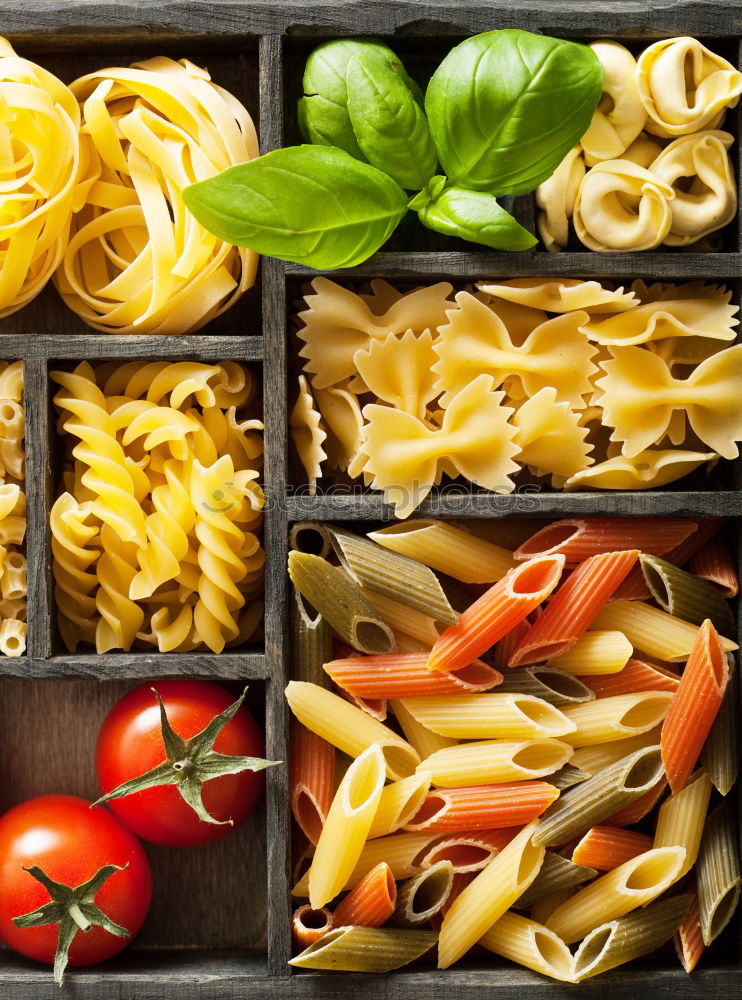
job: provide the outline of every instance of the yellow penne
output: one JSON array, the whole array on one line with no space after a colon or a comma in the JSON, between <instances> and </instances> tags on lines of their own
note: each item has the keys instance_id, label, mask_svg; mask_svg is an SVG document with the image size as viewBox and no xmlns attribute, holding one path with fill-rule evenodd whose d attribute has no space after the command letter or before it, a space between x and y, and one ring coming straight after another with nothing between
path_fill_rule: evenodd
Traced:
<instances>
[{"instance_id":1,"label":"yellow penne","mask_svg":"<svg viewBox=\"0 0 742 1000\"><path fill-rule=\"evenodd\" d=\"M420 808L430 787L432 777L430 772L421 771L407 778L386 785L382 791L379 803L368 835L369 839L385 836L394 832L410 821Z\"/></svg>"},{"instance_id":2,"label":"yellow penne","mask_svg":"<svg viewBox=\"0 0 742 1000\"><path fill-rule=\"evenodd\" d=\"M404 698L402 703L418 721L434 732L444 736L469 739L488 738L502 738L519 739L574 736L577 728L559 709L534 696L514 693L484 694Z\"/></svg>"},{"instance_id":3,"label":"yellow penne","mask_svg":"<svg viewBox=\"0 0 742 1000\"><path fill-rule=\"evenodd\" d=\"M606 604L591 627L598 630L617 630L622 632L635 648L667 662L681 662L687 660L696 638L698 627L642 602L621 600ZM721 642L727 652L736 650L738 646L735 642L722 637Z\"/></svg>"},{"instance_id":4,"label":"yellow penne","mask_svg":"<svg viewBox=\"0 0 742 1000\"><path fill-rule=\"evenodd\" d=\"M309 898L312 909L319 909L327 904L340 892L356 864L366 841L382 792L386 767L381 747L374 743L349 766L337 790L320 835L308 875Z\"/></svg>"},{"instance_id":5,"label":"yellow penne","mask_svg":"<svg viewBox=\"0 0 742 1000\"><path fill-rule=\"evenodd\" d=\"M363 595L382 617L391 628L423 643L429 648L438 640L439 634L433 618L417 610L404 605L385 595L380 594L365 588L361 588Z\"/></svg>"},{"instance_id":6,"label":"yellow penne","mask_svg":"<svg viewBox=\"0 0 742 1000\"><path fill-rule=\"evenodd\" d=\"M686 856L678 878L686 874L695 863L698 856L707 810L712 788L711 778L702 770L689 780L688 784L678 793L667 798L659 810L654 840L654 848L679 846L685 848Z\"/></svg>"},{"instance_id":7,"label":"yellow penne","mask_svg":"<svg viewBox=\"0 0 742 1000\"><path fill-rule=\"evenodd\" d=\"M389 526L379 531L369 533L368 537L387 548L410 557L465 583L492 583L502 578L515 564L512 554L509 550L476 537L465 531L445 522L418 520Z\"/></svg>"},{"instance_id":8,"label":"yellow penne","mask_svg":"<svg viewBox=\"0 0 742 1000\"><path fill-rule=\"evenodd\" d=\"M638 907L647 905L676 881L685 861L685 848L676 846L652 849L625 863L581 890L555 910L545 924L568 944L577 941L600 925L625 915Z\"/></svg>"},{"instance_id":9,"label":"yellow penne","mask_svg":"<svg viewBox=\"0 0 742 1000\"><path fill-rule=\"evenodd\" d=\"M442 736L425 727L416 719L410 713L401 700L392 700L388 705L394 714L408 742L416 751L421 759L425 759L440 750L457 744L457 740Z\"/></svg>"},{"instance_id":10,"label":"yellow penne","mask_svg":"<svg viewBox=\"0 0 742 1000\"><path fill-rule=\"evenodd\" d=\"M429 643L423 642L397 630L392 630L394 636L396 649L397 653L405 653L429 651L431 647Z\"/></svg>"},{"instance_id":11,"label":"yellow penne","mask_svg":"<svg viewBox=\"0 0 742 1000\"><path fill-rule=\"evenodd\" d=\"M447 968L460 958L472 945L476 943L509 908L535 878L542 864L545 851L543 847L532 845L531 838L539 822L535 821L523 829L458 896L444 917L439 938L439 969Z\"/></svg>"},{"instance_id":12,"label":"yellow penne","mask_svg":"<svg viewBox=\"0 0 742 1000\"><path fill-rule=\"evenodd\" d=\"M379 744L386 762L387 776L392 780L398 780L413 773L420 759L413 748L388 728L363 711L337 695L309 682L290 681L286 689L286 697L293 713L302 724L350 756L357 757L375 743Z\"/></svg>"},{"instance_id":13,"label":"yellow penne","mask_svg":"<svg viewBox=\"0 0 742 1000\"><path fill-rule=\"evenodd\" d=\"M569 763L592 775L638 750L652 746L659 745L661 727L659 726L636 736L595 745L577 748Z\"/></svg>"},{"instance_id":14,"label":"yellow penne","mask_svg":"<svg viewBox=\"0 0 742 1000\"><path fill-rule=\"evenodd\" d=\"M673 692L649 691L596 699L590 702L564 707L564 715L577 726L574 732L565 735L564 740L577 747L590 746L640 735L656 727L664 718L674 697Z\"/></svg>"},{"instance_id":15,"label":"yellow penne","mask_svg":"<svg viewBox=\"0 0 742 1000\"><path fill-rule=\"evenodd\" d=\"M514 742L495 740L461 744L438 751L419 764L418 771L431 771L433 784L440 787L461 787L521 780L543 777L562 767L572 756L572 746L554 739L544 739Z\"/></svg>"},{"instance_id":16,"label":"yellow penne","mask_svg":"<svg viewBox=\"0 0 742 1000\"><path fill-rule=\"evenodd\" d=\"M571 981L573 962L571 954L564 942L552 931L536 921L508 910L480 939L479 944L491 951L532 970L561 981Z\"/></svg>"},{"instance_id":17,"label":"yellow penne","mask_svg":"<svg viewBox=\"0 0 742 1000\"><path fill-rule=\"evenodd\" d=\"M586 676L617 673L622 670L631 656L633 647L622 631L592 631L581 636L570 650L549 661L548 665L581 676Z\"/></svg>"}]
</instances>

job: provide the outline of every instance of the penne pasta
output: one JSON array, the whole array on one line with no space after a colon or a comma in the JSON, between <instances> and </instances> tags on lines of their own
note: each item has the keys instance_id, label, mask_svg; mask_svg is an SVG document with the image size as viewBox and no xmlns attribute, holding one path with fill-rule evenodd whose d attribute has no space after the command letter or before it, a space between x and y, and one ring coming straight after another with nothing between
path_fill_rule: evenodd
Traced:
<instances>
[{"instance_id":1,"label":"penne pasta","mask_svg":"<svg viewBox=\"0 0 742 1000\"><path fill-rule=\"evenodd\" d=\"M385 764L381 747L375 744L363 752L349 767L337 790L318 841L308 876L309 902L314 910L326 905L343 889L361 854L380 798L384 782Z\"/></svg>"},{"instance_id":2,"label":"penne pasta","mask_svg":"<svg viewBox=\"0 0 742 1000\"><path fill-rule=\"evenodd\" d=\"M619 672L611 675L581 678L599 699L638 692L657 691L676 692L680 679L680 675L637 659L630 659L624 668Z\"/></svg>"},{"instance_id":3,"label":"penne pasta","mask_svg":"<svg viewBox=\"0 0 742 1000\"><path fill-rule=\"evenodd\" d=\"M561 939L547 928L533 920L508 910L480 939L479 944L493 952L532 970L560 981L570 982L572 978L573 960L569 950Z\"/></svg>"},{"instance_id":4,"label":"penne pasta","mask_svg":"<svg viewBox=\"0 0 742 1000\"><path fill-rule=\"evenodd\" d=\"M566 790L542 818L534 836L537 843L553 846L566 843L616 813L618 809L637 799L655 786L662 773L661 756L658 746L637 750L625 758L605 768L586 781Z\"/></svg>"},{"instance_id":5,"label":"penne pasta","mask_svg":"<svg viewBox=\"0 0 742 1000\"><path fill-rule=\"evenodd\" d=\"M342 659L331 660L324 665L325 672L341 688L359 697L368 698L404 698L431 695L455 695L481 692L499 685L502 680L500 673L479 660L454 673L431 672L427 668L427 652L421 653L399 653L387 656L350 657Z\"/></svg>"},{"instance_id":6,"label":"penne pasta","mask_svg":"<svg viewBox=\"0 0 742 1000\"><path fill-rule=\"evenodd\" d=\"M491 830L526 824L540 815L558 796L558 790L551 785L541 782L520 782L507 784L452 788L429 792L417 813L405 824L405 829L413 831L426 831L432 833L448 833L481 829Z\"/></svg>"},{"instance_id":7,"label":"penne pasta","mask_svg":"<svg viewBox=\"0 0 742 1000\"><path fill-rule=\"evenodd\" d=\"M660 947L671 938L683 921L691 903L691 896L687 894L656 902L640 912L602 924L586 936L574 956L574 981L579 982L643 956Z\"/></svg>"},{"instance_id":8,"label":"penne pasta","mask_svg":"<svg viewBox=\"0 0 742 1000\"><path fill-rule=\"evenodd\" d=\"M739 695L738 689L739 681L738 673L730 667L730 678L720 707L703 748L701 757L702 763L717 790L723 795L727 795L735 783L738 775L740 754L738 713Z\"/></svg>"},{"instance_id":9,"label":"penne pasta","mask_svg":"<svg viewBox=\"0 0 742 1000\"><path fill-rule=\"evenodd\" d=\"M414 749L391 730L339 696L318 686L307 682L290 681L286 689L286 698L293 713L304 726L350 756L357 757L374 744L379 744L386 763L387 776L394 781L412 774L420 760Z\"/></svg>"},{"instance_id":10,"label":"penne pasta","mask_svg":"<svg viewBox=\"0 0 742 1000\"><path fill-rule=\"evenodd\" d=\"M514 905L517 909L526 909L530 907L536 902L557 892L566 889L572 889L594 878L598 874L596 869L569 860L551 851L546 851L541 869L535 879Z\"/></svg>"},{"instance_id":11,"label":"penne pasta","mask_svg":"<svg viewBox=\"0 0 742 1000\"><path fill-rule=\"evenodd\" d=\"M425 954L436 943L436 935L433 931L417 930L407 930L351 926L335 928L288 962L293 966L303 968L355 972L386 973L406 965Z\"/></svg>"},{"instance_id":12,"label":"penne pasta","mask_svg":"<svg viewBox=\"0 0 742 1000\"><path fill-rule=\"evenodd\" d=\"M581 939L602 924L620 918L640 906L645 907L676 881L685 859L685 850L681 847L665 847L647 851L606 874L578 892L554 911L547 921L547 926L569 944Z\"/></svg>"},{"instance_id":13,"label":"penne pasta","mask_svg":"<svg viewBox=\"0 0 742 1000\"><path fill-rule=\"evenodd\" d=\"M730 607L719 590L710 583L655 556L642 554L640 561L643 575L652 596L664 611L686 621L700 626L705 619L710 619L718 631L726 636L734 633L734 619Z\"/></svg>"},{"instance_id":14,"label":"penne pasta","mask_svg":"<svg viewBox=\"0 0 742 1000\"><path fill-rule=\"evenodd\" d=\"M575 731L564 735L565 741L578 747L591 746L641 735L655 728L666 717L674 697L671 692L659 691L647 691L630 694L601 698L585 704L565 707L563 713L576 727Z\"/></svg>"},{"instance_id":15,"label":"penne pasta","mask_svg":"<svg viewBox=\"0 0 742 1000\"><path fill-rule=\"evenodd\" d=\"M578 891L578 887L568 887L563 889L557 890L537 900L531 907L530 914L532 919L541 924L544 925L552 913L564 902L572 896Z\"/></svg>"},{"instance_id":16,"label":"penne pasta","mask_svg":"<svg viewBox=\"0 0 742 1000\"><path fill-rule=\"evenodd\" d=\"M458 625L447 628L431 650L428 662L429 669L450 670L461 669L494 644L547 598L558 584L564 564L564 556L549 556L542 559L535 559L517 566L479 598L460 616Z\"/></svg>"},{"instance_id":17,"label":"penne pasta","mask_svg":"<svg viewBox=\"0 0 742 1000\"><path fill-rule=\"evenodd\" d=\"M549 784L557 788L561 791L587 780L590 776L588 772L581 769L570 764L565 764L557 771L549 775Z\"/></svg>"},{"instance_id":18,"label":"penne pasta","mask_svg":"<svg viewBox=\"0 0 742 1000\"><path fill-rule=\"evenodd\" d=\"M327 527L326 530L338 559L351 577L361 588L383 596L414 609L447 625L456 624L458 618L434 573L421 562L385 548L371 540L336 527Z\"/></svg>"},{"instance_id":19,"label":"penne pasta","mask_svg":"<svg viewBox=\"0 0 742 1000\"><path fill-rule=\"evenodd\" d=\"M428 729L416 720L408 711L401 700L394 700L391 704L392 710L408 742L423 760L440 750L457 745L457 740L442 736Z\"/></svg>"},{"instance_id":20,"label":"penne pasta","mask_svg":"<svg viewBox=\"0 0 742 1000\"><path fill-rule=\"evenodd\" d=\"M552 598L545 610L521 640L508 661L511 667L552 659L568 651L586 631L620 583L624 580L641 554L635 549L607 552L592 556L578 565Z\"/></svg>"},{"instance_id":21,"label":"penne pasta","mask_svg":"<svg viewBox=\"0 0 742 1000\"><path fill-rule=\"evenodd\" d=\"M617 827L596 825L587 831L572 852L572 861L577 864L587 866L598 871L609 871L614 869L651 849L653 845L652 838L647 835L634 831L629 831ZM654 846L669 846L666 844L658 844L655 839Z\"/></svg>"},{"instance_id":22,"label":"penne pasta","mask_svg":"<svg viewBox=\"0 0 742 1000\"><path fill-rule=\"evenodd\" d=\"M543 528L521 544L514 552L514 557L518 560L559 553L564 555L568 563L578 563L594 555L631 548L662 556L679 545L692 535L696 528L696 522L678 518L648 518L618 517L572 518L555 521Z\"/></svg>"},{"instance_id":23,"label":"penne pasta","mask_svg":"<svg viewBox=\"0 0 742 1000\"><path fill-rule=\"evenodd\" d=\"M452 864L454 872L458 875L469 874L482 870L519 832L519 827L499 830L466 832L447 837L434 836L434 842L420 853L416 859L417 863L421 869L426 869L442 861L447 861Z\"/></svg>"},{"instance_id":24,"label":"penne pasta","mask_svg":"<svg viewBox=\"0 0 742 1000\"><path fill-rule=\"evenodd\" d=\"M460 744L440 750L423 760L417 771L431 771L432 783L439 787L451 788L473 785L485 785L543 777L560 768L571 758L572 748L565 743L551 738L516 742L494 740Z\"/></svg>"},{"instance_id":25,"label":"penne pasta","mask_svg":"<svg viewBox=\"0 0 742 1000\"><path fill-rule=\"evenodd\" d=\"M622 631L590 631L579 637L570 649L556 657L551 658L547 665L580 676L587 676L617 673L623 669L631 656L633 647Z\"/></svg>"},{"instance_id":26,"label":"penne pasta","mask_svg":"<svg viewBox=\"0 0 742 1000\"><path fill-rule=\"evenodd\" d=\"M636 736L600 744L596 744L576 749L570 762L575 766L593 775L604 768L621 760L637 750L659 744L661 725L653 729Z\"/></svg>"},{"instance_id":27,"label":"penne pasta","mask_svg":"<svg viewBox=\"0 0 742 1000\"><path fill-rule=\"evenodd\" d=\"M300 521L291 525L289 532L289 545L290 549L305 553L313 554L325 559L330 553L332 549L327 527L323 522L315 521Z\"/></svg>"},{"instance_id":28,"label":"penne pasta","mask_svg":"<svg viewBox=\"0 0 742 1000\"><path fill-rule=\"evenodd\" d=\"M661 610L639 601L615 601L603 608L593 624L599 629L616 629L622 631L634 647L658 659L670 662L685 662L690 654L698 631L697 627L674 617ZM723 637L721 642L725 651L730 652L738 648L736 643Z\"/></svg>"},{"instance_id":29,"label":"penne pasta","mask_svg":"<svg viewBox=\"0 0 742 1000\"><path fill-rule=\"evenodd\" d=\"M333 916L334 926L344 926L355 925L371 927L379 927L386 923L394 912L397 898L397 886L391 870L386 862L381 862L366 874L336 907Z\"/></svg>"},{"instance_id":30,"label":"penne pasta","mask_svg":"<svg viewBox=\"0 0 742 1000\"><path fill-rule=\"evenodd\" d=\"M391 653L394 649L394 638L388 624L362 594L360 588L341 570L320 557L295 551L289 552L288 567L291 581L307 601L321 614L340 637L361 651L371 653Z\"/></svg>"},{"instance_id":31,"label":"penne pasta","mask_svg":"<svg viewBox=\"0 0 742 1000\"><path fill-rule=\"evenodd\" d=\"M367 588L361 588L361 594L390 627L396 632L404 634L424 644L425 648L429 650L439 637L439 630L433 617L388 596L371 590Z\"/></svg>"},{"instance_id":32,"label":"penne pasta","mask_svg":"<svg viewBox=\"0 0 742 1000\"><path fill-rule=\"evenodd\" d=\"M520 739L573 736L576 728L559 709L536 697L512 693L484 694L444 697L434 696L402 699L405 707L422 725L441 735L467 739L486 738Z\"/></svg>"},{"instance_id":33,"label":"penne pasta","mask_svg":"<svg viewBox=\"0 0 742 1000\"><path fill-rule=\"evenodd\" d=\"M696 967L705 949L700 923L697 890L694 884L691 895L692 901L676 932L673 939L677 955L686 973L690 974Z\"/></svg>"},{"instance_id":34,"label":"penne pasta","mask_svg":"<svg viewBox=\"0 0 742 1000\"><path fill-rule=\"evenodd\" d=\"M679 877L685 875L693 866L697 859L712 788L711 780L702 769L693 776L682 790L666 799L659 810L654 839L654 847L681 846L686 850L685 862Z\"/></svg>"},{"instance_id":35,"label":"penne pasta","mask_svg":"<svg viewBox=\"0 0 742 1000\"><path fill-rule=\"evenodd\" d=\"M325 687L329 687L329 682L322 665L332 656L332 634L330 626L321 615L313 609L308 608L302 594L292 586L291 621L291 646L292 672L296 680L305 681Z\"/></svg>"},{"instance_id":36,"label":"penne pasta","mask_svg":"<svg viewBox=\"0 0 742 1000\"><path fill-rule=\"evenodd\" d=\"M660 741L663 763L670 787L674 793L683 788L701 753L704 744L721 705L729 678L729 666L721 640L711 622L707 620L699 629L681 680L663 724Z\"/></svg>"},{"instance_id":37,"label":"penne pasta","mask_svg":"<svg viewBox=\"0 0 742 1000\"><path fill-rule=\"evenodd\" d=\"M731 919L739 902L742 877L734 812L730 802L727 798L708 818L703 834L696 868L698 895L699 917L704 944L708 946L719 936Z\"/></svg>"},{"instance_id":38,"label":"penne pasta","mask_svg":"<svg viewBox=\"0 0 742 1000\"><path fill-rule=\"evenodd\" d=\"M725 598L734 598L739 592L739 579L728 542L722 535L717 534L692 556L688 564L688 570L694 575L714 585Z\"/></svg>"},{"instance_id":39,"label":"penne pasta","mask_svg":"<svg viewBox=\"0 0 742 1000\"><path fill-rule=\"evenodd\" d=\"M389 835L409 823L423 805L430 787L431 773L423 771L387 785L383 788L377 809L368 835L369 839Z\"/></svg>"},{"instance_id":40,"label":"penne pasta","mask_svg":"<svg viewBox=\"0 0 742 1000\"><path fill-rule=\"evenodd\" d=\"M333 929L334 925L332 913L325 907L315 911L309 904L304 904L295 910L292 916L292 935L294 943L298 948L303 949L312 944L326 933Z\"/></svg>"},{"instance_id":41,"label":"penne pasta","mask_svg":"<svg viewBox=\"0 0 742 1000\"><path fill-rule=\"evenodd\" d=\"M463 956L512 905L536 877L543 861L544 848L532 844L532 836L538 821L523 829L460 894L444 917L438 941L438 968L447 968Z\"/></svg>"},{"instance_id":42,"label":"penne pasta","mask_svg":"<svg viewBox=\"0 0 742 1000\"><path fill-rule=\"evenodd\" d=\"M552 522L552 518L510 517L501 518L476 518L452 522L457 526L476 537L505 548L512 553L515 548L543 527Z\"/></svg>"},{"instance_id":43,"label":"penne pasta","mask_svg":"<svg viewBox=\"0 0 742 1000\"><path fill-rule=\"evenodd\" d=\"M445 522L418 520L389 526L378 531L369 533L368 537L384 547L409 557L464 583L492 583L501 579L515 564L512 552L508 549L479 538L467 531Z\"/></svg>"},{"instance_id":44,"label":"penne pasta","mask_svg":"<svg viewBox=\"0 0 742 1000\"><path fill-rule=\"evenodd\" d=\"M606 821L609 825L616 827L630 826L637 823L652 811L663 795L667 787L667 778L663 775L659 780L656 785L634 801L626 805L608 817Z\"/></svg>"},{"instance_id":45,"label":"penne pasta","mask_svg":"<svg viewBox=\"0 0 742 1000\"><path fill-rule=\"evenodd\" d=\"M316 845L334 797L335 789L335 751L333 746L322 738L304 727L296 719L292 719L290 734L290 769L291 808L295 820L311 843Z\"/></svg>"},{"instance_id":46,"label":"penne pasta","mask_svg":"<svg viewBox=\"0 0 742 1000\"><path fill-rule=\"evenodd\" d=\"M592 700L596 695L580 680L568 672L544 666L532 665L508 671L502 683L498 688L498 693L513 691L534 696L552 705L558 706L581 703ZM461 671L449 676L461 677Z\"/></svg>"},{"instance_id":47,"label":"penne pasta","mask_svg":"<svg viewBox=\"0 0 742 1000\"><path fill-rule=\"evenodd\" d=\"M445 904L451 892L454 876L454 869L450 861L444 860L432 865L419 874L408 880L400 887L395 908L390 923L394 926L408 928L419 928L437 915Z\"/></svg>"}]
</instances>

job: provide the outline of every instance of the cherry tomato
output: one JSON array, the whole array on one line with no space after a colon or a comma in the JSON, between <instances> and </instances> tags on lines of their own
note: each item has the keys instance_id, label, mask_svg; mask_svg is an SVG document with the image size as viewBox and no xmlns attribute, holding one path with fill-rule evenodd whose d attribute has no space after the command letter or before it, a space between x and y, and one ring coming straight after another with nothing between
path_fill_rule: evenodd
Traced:
<instances>
[{"instance_id":1,"label":"cherry tomato","mask_svg":"<svg viewBox=\"0 0 742 1000\"><path fill-rule=\"evenodd\" d=\"M219 685L206 681L172 679L143 684L128 693L114 705L102 724L96 748L96 765L99 784L103 795L163 763L166 759L159 706L152 687L157 690L163 702L171 728L186 742L199 733L218 715L233 703L234 697ZM167 846L195 846L221 839L246 820L257 804L264 786L263 772L244 771L238 774L221 776L205 782L202 787L202 800L208 814L222 823L231 819L234 825L216 825L201 820L183 798L175 785L160 786L108 801L108 805L133 832L147 840ZM263 737L253 717L242 705L216 738L213 750L228 756L262 757L264 753Z\"/></svg>"},{"instance_id":2,"label":"cherry tomato","mask_svg":"<svg viewBox=\"0 0 742 1000\"><path fill-rule=\"evenodd\" d=\"M112 921L130 932L127 938L115 936L100 926L76 934L70 948L69 965L90 965L106 960L126 947L142 926L151 901L151 877L149 864L141 844L119 820L103 807L91 808L87 800L67 795L50 795L29 800L13 808L0 819L0 938L15 951L42 962L53 963L59 936L57 924L21 929L12 920L50 904L50 892L23 868L39 867L51 880L72 888L82 885L106 865L128 866L122 871L114 871L95 894L94 903Z\"/></svg>"}]
</instances>

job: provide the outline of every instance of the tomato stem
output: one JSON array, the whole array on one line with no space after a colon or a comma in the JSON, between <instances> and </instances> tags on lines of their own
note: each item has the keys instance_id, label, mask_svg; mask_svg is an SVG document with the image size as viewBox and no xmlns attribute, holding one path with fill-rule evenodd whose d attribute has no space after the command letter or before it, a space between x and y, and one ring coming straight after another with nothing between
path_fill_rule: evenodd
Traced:
<instances>
[{"instance_id":1,"label":"tomato stem","mask_svg":"<svg viewBox=\"0 0 742 1000\"><path fill-rule=\"evenodd\" d=\"M92 927L92 925L82 912L77 902L72 902L68 908L68 914L72 919L81 931L86 932Z\"/></svg>"}]
</instances>

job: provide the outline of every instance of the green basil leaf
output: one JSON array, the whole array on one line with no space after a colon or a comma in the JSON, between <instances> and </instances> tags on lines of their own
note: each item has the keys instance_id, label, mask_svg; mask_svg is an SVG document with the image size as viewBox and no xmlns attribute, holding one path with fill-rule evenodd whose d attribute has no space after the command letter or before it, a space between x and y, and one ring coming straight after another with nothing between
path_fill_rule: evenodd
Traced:
<instances>
[{"instance_id":1,"label":"green basil leaf","mask_svg":"<svg viewBox=\"0 0 742 1000\"><path fill-rule=\"evenodd\" d=\"M303 145L280 149L243 164L229 168L216 176L187 187L183 192L183 201L198 221L219 238L268 256L321 269L348 267L366 260L387 240L407 210L407 195L393 179L370 165L360 162L341 150L323 146Z\"/></svg>"},{"instance_id":2,"label":"green basil leaf","mask_svg":"<svg viewBox=\"0 0 742 1000\"><path fill-rule=\"evenodd\" d=\"M423 189L436 171L437 157L424 112L415 100L408 86L388 65L379 61L366 61L354 56L348 63L346 74L348 99L347 108L358 144L369 163L393 177L403 188L418 190Z\"/></svg>"},{"instance_id":3,"label":"green basil leaf","mask_svg":"<svg viewBox=\"0 0 742 1000\"><path fill-rule=\"evenodd\" d=\"M427 227L442 234L459 237L470 242L479 243L499 250L516 251L525 250L537 244L537 239L500 206L494 196L488 193L453 187L445 187L433 200L423 191L410 203L410 207L417 210L421 222Z\"/></svg>"},{"instance_id":4,"label":"green basil leaf","mask_svg":"<svg viewBox=\"0 0 742 1000\"><path fill-rule=\"evenodd\" d=\"M508 28L476 35L459 44L449 53L431 79L424 102L440 163L453 184L498 195L527 193L546 180L587 129L602 94L603 69L595 54L588 46Z\"/></svg>"},{"instance_id":5,"label":"green basil leaf","mask_svg":"<svg viewBox=\"0 0 742 1000\"><path fill-rule=\"evenodd\" d=\"M381 65L396 74L411 91L416 102L422 107L423 97L419 87L408 75L396 54L382 42L372 39L338 39L321 45L310 54L306 64L303 82L305 96L299 100L298 116L300 128L305 139L314 144L336 146L365 162L366 158L357 142L348 112L347 66L351 59L358 58L365 66Z\"/></svg>"}]
</instances>

